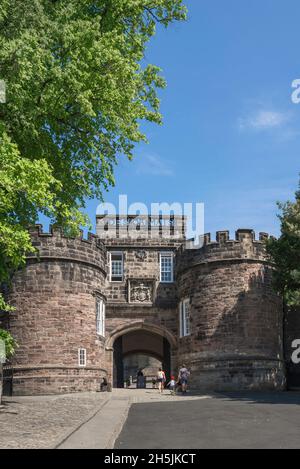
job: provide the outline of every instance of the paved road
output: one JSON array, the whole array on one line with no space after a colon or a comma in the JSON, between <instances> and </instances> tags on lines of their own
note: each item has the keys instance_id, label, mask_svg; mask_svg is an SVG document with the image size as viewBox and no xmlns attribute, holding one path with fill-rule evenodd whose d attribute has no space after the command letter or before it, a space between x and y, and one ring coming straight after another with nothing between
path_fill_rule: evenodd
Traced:
<instances>
[{"instance_id":1,"label":"paved road","mask_svg":"<svg viewBox=\"0 0 300 469\"><path fill-rule=\"evenodd\" d=\"M230 393L223 395L218 395L210 399L188 400L184 397L179 401L144 403L132 404L126 423L115 444L116 449L160 449L231 448L300 448L300 393Z\"/></svg>"},{"instance_id":2,"label":"paved road","mask_svg":"<svg viewBox=\"0 0 300 469\"><path fill-rule=\"evenodd\" d=\"M74 449L78 448L87 449L112 449L125 421L130 407L132 403L138 403L161 402L166 403L169 401L180 401L180 397L170 395L170 391L160 395L157 390L149 389L133 389L114 389L112 393L107 393L107 399L103 406L91 418L86 421L77 429L72 433L59 445L59 449ZM202 399L206 396L188 396L186 400Z\"/></svg>"}]
</instances>

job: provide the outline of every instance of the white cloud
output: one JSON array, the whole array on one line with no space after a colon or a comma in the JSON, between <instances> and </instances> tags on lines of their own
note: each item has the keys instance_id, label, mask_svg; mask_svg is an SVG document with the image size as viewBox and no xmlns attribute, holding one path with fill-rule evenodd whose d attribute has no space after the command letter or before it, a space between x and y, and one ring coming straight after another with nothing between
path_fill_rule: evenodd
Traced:
<instances>
[{"instance_id":1,"label":"white cloud","mask_svg":"<svg viewBox=\"0 0 300 469\"><path fill-rule=\"evenodd\" d=\"M285 123L289 121L290 117L288 113L281 112L268 110L260 110L255 113L245 118L239 118L238 122L240 130L245 130L249 129L258 130L265 130L282 127Z\"/></svg>"},{"instance_id":2,"label":"white cloud","mask_svg":"<svg viewBox=\"0 0 300 469\"><path fill-rule=\"evenodd\" d=\"M145 174L161 176L171 176L174 174L173 171L161 157L155 154L144 154L140 155L137 161L137 174Z\"/></svg>"}]
</instances>

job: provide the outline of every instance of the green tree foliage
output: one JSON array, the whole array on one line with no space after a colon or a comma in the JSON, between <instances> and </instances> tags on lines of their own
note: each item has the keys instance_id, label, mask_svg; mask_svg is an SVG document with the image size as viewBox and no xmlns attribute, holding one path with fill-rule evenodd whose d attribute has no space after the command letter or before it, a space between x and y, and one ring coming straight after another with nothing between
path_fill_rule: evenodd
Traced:
<instances>
[{"instance_id":1,"label":"green tree foliage","mask_svg":"<svg viewBox=\"0 0 300 469\"><path fill-rule=\"evenodd\" d=\"M5 124L7 133L17 145L21 155L31 160L44 158L51 167L55 178L62 184L55 192L61 202L70 207L82 208L87 198L96 197L101 198L103 189L114 183L113 168L120 153L131 158L134 144L145 139L139 125L144 120L160 123L159 102L156 89L166 86L157 66L144 64L145 45L154 34L157 22L167 27L170 22L185 18L185 11L181 0L21 0L7 0L0 4L0 74L7 84L7 105L0 108L0 116ZM58 222L66 221L59 217Z\"/></svg>"},{"instance_id":2,"label":"green tree foliage","mask_svg":"<svg viewBox=\"0 0 300 469\"><path fill-rule=\"evenodd\" d=\"M104 190L114 183L113 169L120 154L132 158L134 145L146 138L140 128L142 121L161 123L157 90L166 86L158 67L145 62L144 56L147 43L155 33L157 24L167 27L171 22L184 19L187 11L180 0L0 0L0 78L6 82L7 104L0 104L0 283L8 278L13 270L24 262L26 253L32 249L27 231L28 226L37 221L39 211L50 217L51 221L73 231L86 222L82 211L88 198L102 198Z\"/></svg>"},{"instance_id":3,"label":"green tree foliage","mask_svg":"<svg viewBox=\"0 0 300 469\"><path fill-rule=\"evenodd\" d=\"M8 358L9 359L14 353L18 345L15 340L8 331L7 331L0 329L0 342L1 340L4 342L5 346L5 350L6 358Z\"/></svg>"},{"instance_id":4,"label":"green tree foliage","mask_svg":"<svg viewBox=\"0 0 300 469\"><path fill-rule=\"evenodd\" d=\"M33 250L27 228L37 220L38 212L40 211L53 218L61 209L66 210L55 198L54 187L60 187L60 183L54 179L52 172L47 162L43 159L30 161L27 157L22 158L17 146L4 131L0 132L0 251L1 255L0 262L0 282L9 281L12 272L25 262L25 254ZM5 305L3 299L0 294L0 309L4 309Z\"/></svg>"},{"instance_id":5,"label":"green tree foliage","mask_svg":"<svg viewBox=\"0 0 300 469\"><path fill-rule=\"evenodd\" d=\"M279 216L281 223L281 235L279 239L271 238L267 243L267 250L276 267L274 275L274 284L277 291L283 296L285 301L288 306L300 306L300 191L297 191L295 202L288 202L284 204L279 204L281 212Z\"/></svg>"}]
</instances>

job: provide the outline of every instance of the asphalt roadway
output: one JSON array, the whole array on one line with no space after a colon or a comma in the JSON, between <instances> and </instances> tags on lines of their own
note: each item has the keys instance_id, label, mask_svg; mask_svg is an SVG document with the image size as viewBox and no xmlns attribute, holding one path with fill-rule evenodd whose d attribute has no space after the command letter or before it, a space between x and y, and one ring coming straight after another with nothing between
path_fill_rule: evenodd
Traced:
<instances>
[{"instance_id":1,"label":"asphalt roadway","mask_svg":"<svg viewBox=\"0 0 300 469\"><path fill-rule=\"evenodd\" d=\"M263 449L285 449L300 448L300 392L288 392L286 393L226 393L215 395L211 398L195 400L189 400L182 396L182 400L147 403L138 403L131 406L127 420L115 444L115 449L238 449L242 448Z\"/></svg>"}]
</instances>

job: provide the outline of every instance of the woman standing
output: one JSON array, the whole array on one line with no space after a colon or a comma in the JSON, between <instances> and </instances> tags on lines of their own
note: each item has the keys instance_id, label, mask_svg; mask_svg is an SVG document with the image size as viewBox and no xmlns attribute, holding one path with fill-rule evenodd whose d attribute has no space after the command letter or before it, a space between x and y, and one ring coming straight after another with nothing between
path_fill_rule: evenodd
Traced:
<instances>
[{"instance_id":1,"label":"woman standing","mask_svg":"<svg viewBox=\"0 0 300 469\"><path fill-rule=\"evenodd\" d=\"M164 385L164 384L166 380L165 372L161 369L163 368L159 368L159 370L157 374L157 378L159 393L161 394L163 393Z\"/></svg>"}]
</instances>

